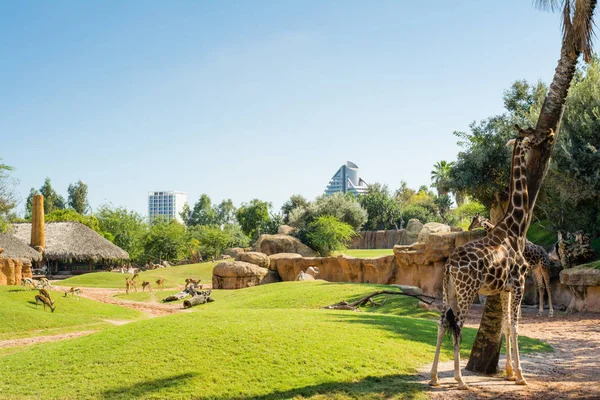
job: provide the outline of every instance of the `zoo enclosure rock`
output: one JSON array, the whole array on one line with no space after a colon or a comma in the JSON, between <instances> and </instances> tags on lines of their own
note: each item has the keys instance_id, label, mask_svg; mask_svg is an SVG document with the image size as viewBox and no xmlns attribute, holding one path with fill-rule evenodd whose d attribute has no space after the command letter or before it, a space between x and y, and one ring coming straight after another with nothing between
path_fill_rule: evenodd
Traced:
<instances>
[{"instance_id":1,"label":"zoo enclosure rock","mask_svg":"<svg viewBox=\"0 0 600 400\"><path fill-rule=\"evenodd\" d=\"M571 292L572 297L568 309L569 312L573 311L592 312L600 312L600 270L592 268L585 268L579 267L577 268L565 269L560 272L560 282L568 287Z\"/></svg>"},{"instance_id":2,"label":"zoo enclosure rock","mask_svg":"<svg viewBox=\"0 0 600 400\"><path fill-rule=\"evenodd\" d=\"M213 289L237 289L260 285L262 281L267 275L269 271L267 268L260 267L254 264L241 261L224 261L216 265L213 270L212 281L212 285Z\"/></svg>"},{"instance_id":3,"label":"zoo enclosure rock","mask_svg":"<svg viewBox=\"0 0 600 400\"><path fill-rule=\"evenodd\" d=\"M257 265L264 268L268 268L270 263L269 256L263 253L259 252L244 252L239 254L239 260L245 262Z\"/></svg>"},{"instance_id":4,"label":"zoo enclosure rock","mask_svg":"<svg viewBox=\"0 0 600 400\"><path fill-rule=\"evenodd\" d=\"M22 278L32 278L31 263L27 260L7 258L0 258L0 285L19 285Z\"/></svg>"},{"instance_id":5,"label":"zoo enclosure rock","mask_svg":"<svg viewBox=\"0 0 600 400\"><path fill-rule=\"evenodd\" d=\"M269 256L273 254L282 253L297 253L306 257L314 257L319 256L317 252L311 249L296 238L288 235L279 234L273 235L264 234L259 237L255 245L256 252L261 252Z\"/></svg>"}]
</instances>

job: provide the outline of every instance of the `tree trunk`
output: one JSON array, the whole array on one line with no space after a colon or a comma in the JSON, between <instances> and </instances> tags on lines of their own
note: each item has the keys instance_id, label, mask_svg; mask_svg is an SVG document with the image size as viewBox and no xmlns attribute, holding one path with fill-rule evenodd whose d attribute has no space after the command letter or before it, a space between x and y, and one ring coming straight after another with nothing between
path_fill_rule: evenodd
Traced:
<instances>
[{"instance_id":1,"label":"tree trunk","mask_svg":"<svg viewBox=\"0 0 600 400\"><path fill-rule=\"evenodd\" d=\"M551 153L558 134L569 88L575 73L580 51L572 48L569 44L573 42L569 36L562 41L561 56L546 98L539 116L536 128L539 132L548 134L551 128L556 136L554 141L544 141L541 145L531 149L527 161L527 182L529 198L529 213L526 229L529 226L538 194L549 167ZM500 304L499 296L488 297L478 333L474 342L467 367L468 371L487 373L497 369L498 358L502 341L502 310L495 312ZM597 0L592 0L590 5L588 18L591 24ZM490 363L495 364L492 370Z\"/></svg>"}]
</instances>

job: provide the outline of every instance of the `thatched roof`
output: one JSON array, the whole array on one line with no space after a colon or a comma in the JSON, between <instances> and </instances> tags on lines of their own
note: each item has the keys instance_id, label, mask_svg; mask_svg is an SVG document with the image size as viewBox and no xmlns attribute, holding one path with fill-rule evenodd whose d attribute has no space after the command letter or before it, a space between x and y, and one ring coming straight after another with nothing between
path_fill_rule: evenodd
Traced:
<instances>
[{"instance_id":1,"label":"thatched roof","mask_svg":"<svg viewBox=\"0 0 600 400\"><path fill-rule=\"evenodd\" d=\"M46 247L44 251L44 257L49 260L65 260L69 259L82 260L90 260L97 261L102 259L106 260L125 259L129 258L128 253L101 236L90 228L78 222L51 222L45 224L45 231ZM31 223L14 223L12 234L19 239L29 243L31 235Z\"/></svg>"},{"instance_id":2,"label":"thatched roof","mask_svg":"<svg viewBox=\"0 0 600 400\"><path fill-rule=\"evenodd\" d=\"M4 249L0 254L0 258L27 259L31 261L39 261L42 259L42 255L38 252L32 248L25 242L15 237L10 234L0 234L0 249Z\"/></svg>"}]
</instances>

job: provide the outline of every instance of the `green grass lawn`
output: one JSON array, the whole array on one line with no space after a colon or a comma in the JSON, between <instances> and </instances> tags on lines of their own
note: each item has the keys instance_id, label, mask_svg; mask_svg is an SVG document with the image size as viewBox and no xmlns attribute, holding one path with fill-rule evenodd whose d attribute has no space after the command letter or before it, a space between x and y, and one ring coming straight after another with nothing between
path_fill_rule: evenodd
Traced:
<instances>
[{"instance_id":1,"label":"green grass lawn","mask_svg":"<svg viewBox=\"0 0 600 400\"><path fill-rule=\"evenodd\" d=\"M427 397L426 388L416 382L414 377L415 369L433 360L437 328L432 314L417 308L415 299L399 296L385 303L382 309L366 308L367 312L355 312L322 310L323 306L343 300L352 300L383 287L378 285L315 282L286 282L233 291L213 291L215 302L197 307L191 312L135 322L72 340L38 345L22 351L0 355L3 377L0 381L0 397L11 398L184 399L347 399L421 399ZM549 349L543 343L521 337L521 352ZM476 330L465 329L463 346L464 356L468 353ZM452 356L449 337L442 353L445 360ZM43 382L43 385L21 385L14 382Z\"/></svg>"},{"instance_id":2,"label":"green grass lawn","mask_svg":"<svg viewBox=\"0 0 600 400\"><path fill-rule=\"evenodd\" d=\"M550 224L546 220L532 223L529 228L527 234L527 239L534 243L542 246L546 248L549 248L554 245L557 241L557 233L549 228Z\"/></svg>"},{"instance_id":3,"label":"green grass lawn","mask_svg":"<svg viewBox=\"0 0 600 400\"><path fill-rule=\"evenodd\" d=\"M151 292L147 291L130 292L129 294L123 293L118 294L114 296L114 297L126 300L141 302L161 302L164 298L177 293L181 291L177 289L175 290L163 290L159 291L155 290Z\"/></svg>"},{"instance_id":4,"label":"green grass lawn","mask_svg":"<svg viewBox=\"0 0 600 400\"><path fill-rule=\"evenodd\" d=\"M132 320L144 316L137 311L117 306L105 304L82 298L62 297L63 293L50 291L56 306L55 312L51 313L47 307L45 312L41 303L36 310L35 297L37 290L24 290L17 286L0 286L0 340L37 336L50 335L75 331L92 330L102 329L113 325L105 320Z\"/></svg>"},{"instance_id":5,"label":"green grass lawn","mask_svg":"<svg viewBox=\"0 0 600 400\"><path fill-rule=\"evenodd\" d=\"M184 284L186 278L200 278L204 284L212 282L212 269L217 264L210 262L205 263L184 265L141 272L140 276L137 280L138 290L141 290L141 282L145 280L150 282L154 290L156 287L155 280L162 278L166 279L164 283L165 288ZM58 282L57 284L63 286L97 287L106 288L125 288L125 277L131 277L131 274L124 274L113 272L98 272L79 275Z\"/></svg>"},{"instance_id":6,"label":"green grass lawn","mask_svg":"<svg viewBox=\"0 0 600 400\"><path fill-rule=\"evenodd\" d=\"M372 258L386 256L393 255L393 249L349 249L338 253L334 253L334 255L344 254L345 255L360 258Z\"/></svg>"}]
</instances>

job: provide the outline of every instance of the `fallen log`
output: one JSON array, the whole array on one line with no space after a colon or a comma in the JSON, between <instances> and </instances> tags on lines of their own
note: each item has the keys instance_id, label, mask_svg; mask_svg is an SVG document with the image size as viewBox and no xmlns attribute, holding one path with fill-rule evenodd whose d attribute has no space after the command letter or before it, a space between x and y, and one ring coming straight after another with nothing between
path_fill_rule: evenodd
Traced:
<instances>
[{"instance_id":1,"label":"fallen log","mask_svg":"<svg viewBox=\"0 0 600 400\"><path fill-rule=\"evenodd\" d=\"M183 304L184 308L190 308L197 305L203 304L214 301L215 300L211 298L213 297L202 295L199 295L195 296L190 299L184 301Z\"/></svg>"},{"instance_id":2,"label":"fallen log","mask_svg":"<svg viewBox=\"0 0 600 400\"><path fill-rule=\"evenodd\" d=\"M351 303L344 301L327 306L323 307L325 309L348 310L354 311L358 311L358 307L363 306L369 303L374 306L380 306L385 303L385 299L380 303L376 303L372 298L381 295L398 295L411 297L416 298L421 301L429 305L430 305L435 301L435 297L430 296L423 294L411 294L395 291L385 290L381 290L368 295L356 301Z\"/></svg>"},{"instance_id":3,"label":"fallen log","mask_svg":"<svg viewBox=\"0 0 600 400\"><path fill-rule=\"evenodd\" d=\"M177 301L182 299L190 295L190 293L186 290L183 291L169 296L163 299L162 302L168 302Z\"/></svg>"}]
</instances>

